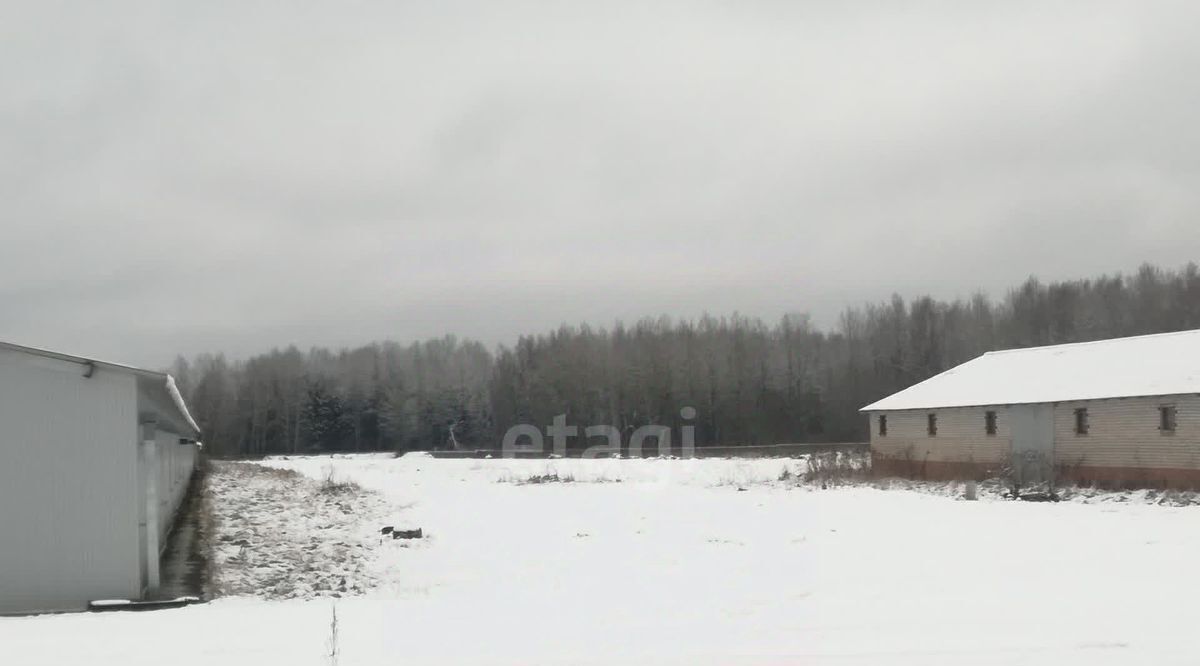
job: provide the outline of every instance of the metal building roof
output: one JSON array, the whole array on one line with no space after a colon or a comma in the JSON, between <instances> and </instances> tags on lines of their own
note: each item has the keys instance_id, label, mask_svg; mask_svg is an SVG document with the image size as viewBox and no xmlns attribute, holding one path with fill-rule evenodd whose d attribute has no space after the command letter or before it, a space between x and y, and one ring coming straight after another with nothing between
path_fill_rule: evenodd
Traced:
<instances>
[{"instance_id":1,"label":"metal building roof","mask_svg":"<svg viewBox=\"0 0 1200 666\"><path fill-rule=\"evenodd\" d=\"M882 411L1055 402L1200 393L1200 330L1188 331L1051 346L990 352L865 407L860 411Z\"/></svg>"},{"instance_id":2,"label":"metal building roof","mask_svg":"<svg viewBox=\"0 0 1200 666\"><path fill-rule=\"evenodd\" d=\"M0 341L0 349L7 350L79 364L84 367L103 368L133 375L137 378L138 389L147 404L156 412L153 416L163 419L172 425L179 434L198 438L202 432L192 417L178 389L172 376L166 373L115 363Z\"/></svg>"}]
</instances>

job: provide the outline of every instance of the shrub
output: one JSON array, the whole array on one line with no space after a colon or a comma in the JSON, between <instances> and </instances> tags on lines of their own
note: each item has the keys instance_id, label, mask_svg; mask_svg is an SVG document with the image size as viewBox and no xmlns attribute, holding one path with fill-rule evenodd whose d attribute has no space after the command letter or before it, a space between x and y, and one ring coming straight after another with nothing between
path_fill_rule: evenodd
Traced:
<instances>
[{"instance_id":1,"label":"shrub","mask_svg":"<svg viewBox=\"0 0 1200 666\"><path fill-rule=\"evenodd\" d=\"M347 480L338 480L335 476L335 471L331 466L326 469L326 475L320 486L320 492L326 494L356 494L362 491L362 488L355 482Z\"/></svg>"},{"instance_id":2,"label":"shrub","mask_svg":"<svg viewBox=\"0 0 1200 666\"><path fill-rule=\"evenodd\" d=\"M839 485L865 482L870 477L870 470L864 455L835 452L813 454L807 458L805 470L800 478L803 483L818 484L823 488Z\"/></svg>"}]
</instances>

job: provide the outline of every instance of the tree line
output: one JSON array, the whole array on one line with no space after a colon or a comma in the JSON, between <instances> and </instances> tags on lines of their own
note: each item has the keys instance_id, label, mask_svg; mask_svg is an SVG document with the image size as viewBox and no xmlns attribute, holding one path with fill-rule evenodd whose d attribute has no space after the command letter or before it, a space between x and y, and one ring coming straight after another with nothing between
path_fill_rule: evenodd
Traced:
<instances>
[{"instance_id":1,"label":"tree line","mask_svg":"<svg viewBox=\"0 0 1200 666\"><path fill-rule=\"evenodd\" d=\"M1031 278L996 301L979 292L966 300L941 301L926 296L907 301L896 294L886 301L846 309L831 330L821 330L804 314L787 315L774 324L738 314L681 321L663 317L607 327L565 326L490 350L479 342L449 337L407 344L379 342L352 349L279 349L235 362L218 353L177 359L172 369L213 454L230 456L312 452L497 448L506 430L516 424L548 425L561 413L571 425L615 425L624 435L643 425L694 426L696 445L740 445L819 441L861 441L869 436L859 407L990 350L1053 344L1200 328L1200 270L1194 262L1177 271L1144 264L1135 274L1048 283ZM688 420L680 412L693 407L696 414Z\"/></svg>"}]
</instances>

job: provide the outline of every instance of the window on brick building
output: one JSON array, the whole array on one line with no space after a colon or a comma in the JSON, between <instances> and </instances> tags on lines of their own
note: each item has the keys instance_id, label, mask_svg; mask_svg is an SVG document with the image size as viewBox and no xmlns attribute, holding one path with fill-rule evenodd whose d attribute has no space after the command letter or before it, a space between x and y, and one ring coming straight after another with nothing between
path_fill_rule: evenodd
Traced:
<instances>
[{"instance_id":1,"label":"window on brick building","mask_svg":"<svg viewBox=\"0 0 1200 666\"><path fill-rule=\"evenodd\" d=\"M1159 429L1165 433L1171 433L1176 430L1177 422L1177 408L1173 405L1165 405L1159 407L1160 421Z\"/></svg>"}]
</instances>

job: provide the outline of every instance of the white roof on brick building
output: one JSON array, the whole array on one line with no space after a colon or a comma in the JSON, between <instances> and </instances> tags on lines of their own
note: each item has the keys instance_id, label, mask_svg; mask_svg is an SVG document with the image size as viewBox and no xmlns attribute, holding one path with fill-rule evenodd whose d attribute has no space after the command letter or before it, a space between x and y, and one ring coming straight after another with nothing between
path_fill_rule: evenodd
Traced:
<instances>
[{"instance_id":1,"label":"white roof on brick building","mask_svg":"<svg viewBox=\"0 0 1200 666\"><path fill-rule=\"evenodd\" d=\"M1051 346L990 352L865 407L861 411L883 411L993 405L1059 402L1113 398L1200 393L1200 330Z\"/></svg>"}]
</instances>

